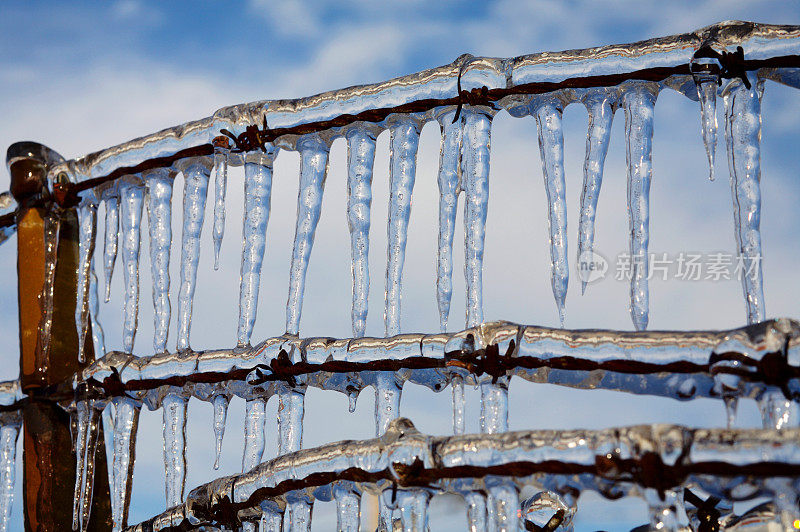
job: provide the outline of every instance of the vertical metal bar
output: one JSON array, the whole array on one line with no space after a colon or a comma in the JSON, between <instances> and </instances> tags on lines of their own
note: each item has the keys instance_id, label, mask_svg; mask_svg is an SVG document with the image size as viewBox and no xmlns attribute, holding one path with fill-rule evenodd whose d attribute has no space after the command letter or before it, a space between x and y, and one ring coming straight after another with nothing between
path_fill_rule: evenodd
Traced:
<instances>
[{"instance_id":1,"label":"vertical metal bar","mask_svg":"<svg viewBox=\"0 0 800 532\"><path fill-rule=\"evenodd\" d=\"M6 160L11 176L11 191L19 205L17 216L18 255L17 259L20 341L20 377L22 389L31 398L23 411L23 466L25 530L36 531L67 530L71 529L75 470L75 453L66 452L72 448L69 415L57 404L47 398L47 390L69 379L81 366L78 362L78 336L75 324L76 286L78 247L78 225L75 210L57 213L46 186L46 174L49 166L64 159L47 147L31 142L21 142L9 147ZM52 295L52 324L47 335L42 335L45 314L43 291L46 275L46 219L58 214L60 220L56 264ZM110 530L110 509L105 454L98 446L95 471L95 494L89 530ZM89 333L85 339L89 361L93 358L93 344Z\"/></svg>"}]
</instances>

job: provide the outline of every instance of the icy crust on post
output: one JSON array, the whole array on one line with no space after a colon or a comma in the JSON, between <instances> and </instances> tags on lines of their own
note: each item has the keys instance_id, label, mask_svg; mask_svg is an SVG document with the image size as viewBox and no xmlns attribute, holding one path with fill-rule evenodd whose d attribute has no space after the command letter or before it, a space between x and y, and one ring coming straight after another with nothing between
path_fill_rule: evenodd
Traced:
<instances>
[{"instance_id":1,"label":"icy crust on post","mask_svg":"<svg viewBox=\"0 0 800 532\"><path fill-rule=\"evenodd\" d=\"M462 90L470 91L485 86L489 89L512 89L517 86L534 83L559 83L568 79L623 75L644 69L669 68L686 65L703 42L711 39L717 47L743 46L746 59L766 59L779 56L800 54L800 27L771 25L733 21L720 23L689 33L629 44L560 52L545 52L509 59L487 58L460 58L451 64L375 84L350 87L300 99L261 101L221 108L209 117L180 125L57 165L51 171L51 179L62 171L68 173L73 181L82 181L107 175L116 170L133 167L149 159L171 156L182 150L209 144L225 128L238 136L249 125L262 126L265 114L270 129L289 128L329 121L328 135L335 137L344 135L353 115L377 109L391 108L426 100L434 104L438 101L456 103L459 72ZM690 75L677 75L661 82L697 100L697 93ZM275 140L276 147L292 149L297 136L284 135ZM500 105L506 106L517 98L509 95ZM770 77L783 82L783 76L772 72ZM433 108L424 118L435 119ZM786 82L791 84L794 77L789 76Z\"/></svg>"},{"instance_id":2,"label":"icy crust on post","mask_svg":"<svg viewBox=\"0 0 800 532\"><path fill-rule=\"evenodd\" d=\"M393 485L401 488L422 486L432 490L466 495L477 490L493 492L501 487L513 493L528 484L559 493L590 490L612 499L627 495L646 496L646 489L679 489L692 484L712 495L730 500L747 500L766 495L780 495L769 477L779 475L793 478L800 474L800 430L794 429L779 433L765 430L693 429L672 425L647 425L601 430L540 430L488 435L434 437L419 433L408 419L400 418L391 424L387 433L377 439L338 442L282 456L261 464L245 474L221 478L191 490L185 504L171 508L158 517L126 530L162 530L182 523L231 525L236 520L259 520L261 512L280 513L295 500L331 501L340 483L357 494L391 492Z\"/></svg>"},{"instance_id":3,"label":"icy crust on post","mask_svg":"<svg viewBox=\"0 0 800 532\"><path fill-rule=\"evenodd\" d=\"M221 394L262 400L281 391L287 385L297 387L310 386L355 396L366 387L379 385L379 375L393 374L398 383L411 382L441 392L456 376L468 384L490 384L511 376L583 389L600 388L686 400L698 397L759 397L766 392L782 390L790 400L800 398L800 323L785 318L727 331L665 332L620 332L601 330L567 330L493 322L452 334L404 334L389 338L366 338L352 339L277 337L265 341L252 348L137 357L113 351L75 376L76 385L82 381L111 395L125 394L143 402L151 409L159 408L165 395L181 387L184 395L210 401ZM782 375L782 381L775 381L774 375Z\"/></svg>"}]
</instances>

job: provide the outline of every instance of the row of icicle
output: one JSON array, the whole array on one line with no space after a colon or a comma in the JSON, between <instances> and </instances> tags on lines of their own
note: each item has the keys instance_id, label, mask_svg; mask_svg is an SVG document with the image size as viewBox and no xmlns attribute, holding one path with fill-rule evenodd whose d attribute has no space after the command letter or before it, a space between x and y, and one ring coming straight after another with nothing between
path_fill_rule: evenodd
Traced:
<instances>
[{"instance_id":1,"label":"row of icicle","mask_svg":"<svg viewBox=\"0 0 800 532\"><path fill-rule=\"evenodd\" d=\"M620 105L625 110L631 257L638 257L631 278L630 312L636 329L645 330L648 320L647 253L649 238L649 191L652 174L653 115L657 92L654 85L639 83L616 90L598 89L583 98L589 117L577 256L593 251L595 217L614 109ZM464 191L466 326L482 323L482 265L488 200L491 121L493 110L465 107L456 120L453 108L439 114L442 136L439 176L439 243L436 290L441 329L446 330L452 293L452 254L458 196ZM103 263L107 301L116 257L121 251L124 282L123 350L132 353L138 318L140 231L147 190L155 328L153 347L156 354L166 351L171 312L169 273L173 171L159 168L139 177L144 185L123 179L107 197ZM760 257L759 214L759 182L760 92L736 80L724 89L725 121L738 251L744 257ZM413 116L400 116L388 122L391 149L387 263L385 285L385 335L399 334L401 287L421 122ZM347 132L348 153L347 216L350 229L353 279L352 322L354 338L365 334L369 285L368 260L372 174L378 128L359 124ZM256 316L261 269L265 250L275 147L245 155L245 209L237 344L249 346ZM536 119L549 214L552 287L563 326L569 274L566 245L566 205L561 118L564 104L553 96L534 97L528 112ZM320 213L328 165L328 145L319 135L307 135L297 142L301 160L297 214L286 315L286 333L298 335L306 274ZM176 350L188 350L200 241L212 164L203 158L187 160L178 168L185 177ZM112 510L117 529L125 522L138 405L130 398L116 398L113 425ZM96 349L102 353L102 331L97 323L97 281L92 267L98 203L86 200L80 207L80 260L76 321L83 339L91 319ZM168 507L182 501L185 476L185 447L186 399L173 392L164 399L164 425ZM228 153L219 147L214 154L215 188L213 235L216 268L224 230ZM507 430L507 392L504 382L481 385L482 411L487 412L482 429L489 433ZM280 402L288 409L281 433L282 453L301 448L303 390L287 389ZM712 79L697 83L704 137L712 170L716 137L716 84ZM249 401L244 469L259 462L263 451L263 401ZM376 385L378 434L397 413L401 389L390 372ZM760 269L742 279L749 323L760 321L764 315ZM457 376L453 381L454 429L463 433L463 384ZM76 527L83 528L87 506L85 472L76 487ZM221 440L225 405L215 400L215 430ZM310 519L310 509L299 503L289 513L301 521ZM98 414L84 406L83 425L97 424ZM390 519L391 510L382 503L381 519Z\"/></svg>"}]
</instances>

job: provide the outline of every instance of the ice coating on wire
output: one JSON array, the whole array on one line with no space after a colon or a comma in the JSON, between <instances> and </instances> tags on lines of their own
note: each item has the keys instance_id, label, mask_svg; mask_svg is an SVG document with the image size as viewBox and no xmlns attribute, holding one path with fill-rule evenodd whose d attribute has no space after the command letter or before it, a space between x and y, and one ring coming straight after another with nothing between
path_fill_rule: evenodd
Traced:
<instances>
[{"instance_id":1,"label":"ice coating on wire","mask_svg":"<svg viewBox=\"0 0 800 532\"><path fill-rule=\"evenodd\" d=\"M595 230L595 221L599 196L602 184L604 164L608 149L614 112L613 105L617 95L605 90L592 91L584 97L583 102L587 109L588 115L588 126L584 167L583 187L581 197L578 236L578 268L591 264L593 257ZM582 293L586 293L587 280L581 276L582 284Z\"/></svg>"},{"instance_id":2,"label":"ice coating on wire","mask_svg":"<svg viewBox=\"0 0 800 532\"><path fill-rule=\"evenodd\" d=\"M170 281L169 265L172 240L172 201L173 181L167 169L160 169L148 174L144 177L148 193L148 210L150 241L150 254L152 285L152 293L154 309L154 334L153 343L154 353L160 353L166 351L171 313L171 306L169 297Z\"/></svg>"},{"instance_id":3,"label":"ice coating on wire","mask_svg":"<svg viewBox=\"0 0 800 532\"><path fill-rule=\"evenodd\" d=\"M390 150L390 190L387 237L387 260L385 290L385 305L384 320L386 337L400 333L401 301L402 294L401 288L411 210L412 196L416 174L416 163L420 131L419 124L415 118L403 116L397 118L390 127Z\"/></svg>"},{"instance_id":4,"label":"ice coating on wire","mask_svg":"<svg viewBox=\"0 0 800 532\"><path fill-rule=\"evenodd\" d=\"M183 227L181 245L180 286L178 300L178 306L177 351L183 351L190 349L190 335L193 301L196 285L197 272L200 250L200 237L203 225L210 173L210 168L204 159L189 160L183 169L185 182L183 204Z\"/></svg>"},{"instance_id":5,"label":"ice coating on wire","mask_svg":"<svg viewBox=\"0 0 800 532\"><path fill-rule=\"evenodd\" d=\"M725 130L733 205L734 229L748 323L756 323L764 319L765 313L762 277L760 219L761 214L760 171L761 104L754 82L749 90L741 80L733 80L722 90L725 107Z\"/></svg>"},{"instance_id":6,"label":"ice coating on wire","mask_svg":"<svg viewBox=\"0 0 800 532\"><path fill-rule=\"evenodd\" d=\"M351 244L352 278L352 309L351 313L353 337L363 337L365 333L368 308L368 296L370 283L368 261L369 247L370 213L372 198L371 190L376 140L374 133L364 126L351 128L347 135L348 156L347 215Z\"/></svg>"},{"instance_id":7,"label":"ice coating on wire","mask_svg":"<svg viewBox=\"0 0 800 532\"><path fill-rule=\"evenodd\" d=\"M329 146L317 135L309 135L301 138L296 145L301 157L299 186L295 234L290 269L289 292L286 311L286 333L298 335L302 308L306 276L316 230L319 221L328 166Z\"/></svg>"},{"instance_id":8,"label":"ice coating on wire","mask_svg":"<svg viewBox=\"0 0 800 532\"><path fill-rule=\"evenodd\" d=\"M539 139L539 143L548 207L548 220L551 263L551 285L558 310L560 323L563 328L565 317L565 302L569 278L569 271L567 253L567 227L564 167L562 117L562 105L558 101L551 99L536 100L531 107L536 120Z\"/></svg>"},{"instance_id":9,"label":"ice coating on wire","mask_svg":"<svg viewBox=\"0 0 800 532\"><path fill-rule=\"evenodd\" d=\"M649 295L648 282L649 260L648 250L649 244L649 198L652 175L652 148L654 111L656 96L650 86L635 84L625 89L622 98L626 120L626 158L628 173L627 191L630 234L629 245L631 265L630 294L630 313L636 330L646 330L649 319Z\"/></svg>"},{"instance_id":10,"label":"ice coating on wire","mask_svg":"<svg viewBox=\"0 0 800 532\"><path fill-rule=\"evenodd\" d=\"M240 274L239 319L237 334L237 343L241 346L249 345L256 318L262 266L266 247L266 233L270 215L272 183L272 166L275 150L270 146L266 152L254 152L245 158L245 214L243 223L242 254Z\"/></svg>"},{"instance_id":11,"label":"ice coating on wire","mask_svg":"<svg viewBox=\"0 0 800 532\"><path fill-rule=\"evenodd\" d=\"M453 243L459 194L461 190L461 171L463 114L454 122L455 110L446 112L439 117L440 128L442 133L438 175L439 200L436 292L441 332L446 332L452 294L452 263Z\"/></svg>"}]
</instances>

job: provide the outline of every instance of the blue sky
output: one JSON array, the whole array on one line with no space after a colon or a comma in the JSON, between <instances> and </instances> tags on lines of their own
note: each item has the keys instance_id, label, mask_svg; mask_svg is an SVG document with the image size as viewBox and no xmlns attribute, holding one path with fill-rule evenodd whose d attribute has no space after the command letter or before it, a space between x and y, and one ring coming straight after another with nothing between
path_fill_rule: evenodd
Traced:
<instances>
[{"instance_id":1,"label":"blue sky","mask_svg":"<svg viewBox=\"0 0 800 532\"><path fill-rule=\"evenodd\" d=\"M448 63L462 53L508 57L525 53L627 42L692 30L727 18L800 25L800 5L794 2L724 1L689 2L510 0L494 2L265 2L119 2L4 2L0 12L0 145L37 139L70 158L208 114L222 106L259 99L299 97L350 85L373 82ZM544 195L534 121L501 114L495 119L492 143L492 171L484 282L486 318L554 326L558 320L550 289ZM699 106L676 93L665 90L657 104L650 250L667 253L734 251L724 143L718 145L718 180L709 184L699 128ZM796 148L800 99L795 90L769 83L764 98L762 185L766 315L798 317L800 250L797 245L800 156ZM681 403L606 392L566 390L518 381L511 385L511 428L598 428L656 421L708 426L724 423L723 404L708 400ZM333 146L323 214L309 272L301 332L310 335L349 336L349 254L344 207L345 145L339 140ZM439 129L429 123L422 132L405 280L403 329L432 332L438 328L433 279ZM196 349L234 345L242 199L240 170L233 171L229 191L229 219L220 273L210 267L210 231L205 227L192 342ZM294 153L281 153L277 162L256 340L282 333L299 159ZM708 328L742 326L745 317L738 282L692 283L670 280L651 282L651 328ZM597 250L610 258L627 248L623 119L621 112L615 120L598 215ZM356 414L347 414L347 397L311 389L307 398L305 445L372 435L372 394L362 393ZM210 406L196 401L190 405L189 487L236 470L240 463L243 404L233 401L221 472L212 472ZM582 298L574 268L567 300L567 327L631 328L627 310L627 286L610 278L591 286ZM131 520L136 523L163 508L160 413L143 412ZM379 137L374 184L369 334L381 334L389 147L385 134ZM584 108L570 105L564 113L570 260L574 257L586 122ZM644 503L633 499L609 504L587 494L577 529L623 530L647 520ZM449 431L449 396L407 386L401 410L423 430L443 435ZM0 288L0 332L8 339L1 378L16 378L16 290L12 282ZM146 238L143 242L140 327L135 352L148 355L153 326ZM120 347L120 271L116 271L112 301L100 310L110 347ZM434 530L458 529L462 514L438 499L432 512ZM463 314L462 257L457 247L452 324ZM0 272L14 279L15 240L0 247ZM745 400L739 422L743 427L758 424L755 404ZM468 429L477 430L477 394L468 391ZM319 530L331 528L331 505L320 505L315 517ZM175 188L173 234L179 239L181 179ZM20 528L21 491L17 490L14 529ZM173 307L178 277L173 253ZM274 434L270 435L268 457L275 454ZM7 189L8 175L1 172L0 189Z\"/></svg>"}]
</instances>

